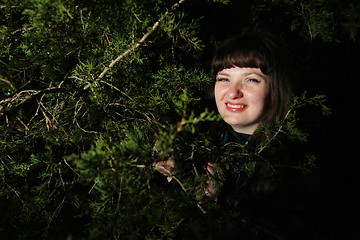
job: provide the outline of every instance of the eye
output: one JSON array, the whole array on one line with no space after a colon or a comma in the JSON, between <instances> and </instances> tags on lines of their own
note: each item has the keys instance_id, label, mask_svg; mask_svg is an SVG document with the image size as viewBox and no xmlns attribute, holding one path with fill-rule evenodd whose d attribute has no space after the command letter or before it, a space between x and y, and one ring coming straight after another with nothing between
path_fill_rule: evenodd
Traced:
<instances>
[{"instance_id":1,"label":"eye","mask_svg":"<svg viewBox=\"0 0 360 240\"><path fill-rule=\"evenodd\" d=\"M253 79L249 79L246 81L250 82L259 83L260 81L260 80L252 78Z\"/></svg>"},{"instance_id":2,"label":"eye","mask_svg":"<svg viewBox=\"0 0 360 240\"><path fill-rule=\"evenodd\" d=\"M216 81L219 82L227 82L230 80L226 78L217 78Z\"/></svg>"}]
</instances>

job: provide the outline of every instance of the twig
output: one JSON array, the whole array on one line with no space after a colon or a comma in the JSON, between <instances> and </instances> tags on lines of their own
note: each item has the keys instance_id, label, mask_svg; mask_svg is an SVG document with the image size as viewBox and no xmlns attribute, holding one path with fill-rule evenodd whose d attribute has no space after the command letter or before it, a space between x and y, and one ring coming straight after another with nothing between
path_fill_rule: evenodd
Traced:
<instances>
[{"instance_id":1,"label":"twig","mask_svg":"<svg viewBox=\"0 0 360 240\"><path fill-rule=\"evenodd\" d=\"M0 78L0 80L6 83L14 90L16 89L10 81L6 79L2 78Z\"/></svg>"},{"instance_id":2,"label":"twig","mask_svg":"<svg viewBox=\"0 0 360 240\"><path fill-rule=\"evenodd\" d=\"M64 93L68 93L67 90L60 88L54 87L56 88L49 88L41 90L24 90L19 92L15 94L11 97L0 101L0 116L4 114L6 112L8 112L17 107L32 99L37 97L42 96L45 94L59 92ZM18 103L16 102L19 101Z\"/></svg>"},{"instance_id":3,"label":"twig","mask_svg":"<svg viewBox=\"0 0 360 240\"><path fill-rule=\"evenodd\" d=\"M259 154L268 147L268 146L277 136L280 132L282 132L283 125L281 125L273 136L267 141L265 145L261 147L261 149L256 153ZM287 118L292 110L292 108L290 108L286 114L284 118L285 119Z\"/></svg>"},{"instance_id":4,"label":"twig","mask_svg":"<svg viewBox=\"0 0 360 240\"><path fill-rule=\"evenodd\" d=\"M175 179L181 187L182 188L184 192L188 192L187 191L183 185L180 181L176 176L171 176L171 178Z\"/></svg>"},{"instance_id":5,"label":"twig","mask_svg":"<svg viewBox=\"0 0 360 240\"><path fill-rule=\"evenodd\" d=\"M65 189L65 183L62 177L61 166L62 165L61 160L58 164L59 168L59 173L60 181L62 184Z\"/></svg>"},{"instance_id":6,"label":"twig","mask_svg":"<svg viewBox=\"0 0 360 240\"><path fill-rule=\"evenodd\" d=\"M117 211L119 211L121 198L122 194L122 189L123 179L123 175L120 180L120 185L118 197L117 202L117 208L116 206Z\"/></svg>"},{"instance_id":7,"label":"twig","mask_svg":"<svg viewBox=\"0 0 360 240\"><path fill-rule=\"evenodd\" d=\"M75 117L75 122L78 128L84 132L86 133L95 134L99 134L99 132L90 130L86 130L80 126L76 118Z\"/></svg>"},{"instance_id":8,"label":"twig","mask_svg":"<svg viewBox=\"0 0 360 240\"><path fill-rule=\"evenodd\" d=\"M25 135L27 135L28 128L26 124L25 126L25 123L18 117L15 118L25 127Z\"/></svg>"},{"instance_id":9,"label":"twig","mask_svg":"<svg viewBox=\"0 0 360 240\"><path fill-rule=\"evenodd\" d=\"M198 202L197 205L200 210L203 214L206 214L208 212L202 207L200 202Z\"/></svg>"},{"instance_id":10,"label":"twig","mask_svg":"<svg viewBox=\"0 0 360 240\"><path fill-rule=\"evenodd\" d=\"M19 7L14 5L9 6L5 5L0 5L0 9L7 8L14 8Z\"/></svg>"},{"instance_id":11,"label":"twig","mask_svg":"<svg viewBox=\"0 0 360 240\"><path fill-rule=\"evenodd\" d=\"M169 170L162 166L158 165L157 167L165 172L168 175L163 174L169 179L170 179L169 181L168 179L169 183L171 180L172 179L174 179L181 187L184 192L187 192L186 188L184 186L178 178L174 175Z\"/></svg>"},{"instance_id":12,"label":"twig","mask_svg":"<svg viewBox=\"0 0 360 240\"><path fill-rule=\"evenodd\" d=\"M26 206L24 201L20 196L18 192L3 180L3 181L7 187L11 189L12 193L13 191L14 193L22 203L24 207Z\"/></svg>"},{"instance_id":13,"label":"twig","mask_svg":"<svg viewBox=\"0 0 360 240\"><path fill-rule=\"evenodd\" d=\"M162 20L173 11L177 9L185 0L178 0L180 1L176 3L170 8L170 12L168 9L159 19L159 20L155 22L151 29L146 33L143 36L140 40L127 50L121 54L109 64L110 65L104 68L104 69L101 73L97 78L97 80L98 80L102 79L111 68L119 61L123 58L125 57L136 49L143 44L148 37L152 34L159 25ZM89 88L91 84L89 84L84 87L84 91L85 90Z\"/></svg>"},{"instance_id":14,"label":"twig","mask_svg":"<svg viewBox=\"0 0 360 240\"><path fill-rule=\"evenodd\" d=\"M94 184L93 185L89 191L88 194L90 194L95 186L97 185L98 181L99 180L95 180Z\"/></svg>"},{"instance_id":15,"label":"twig","mask_svg":"<svg viewBox=\"0 0 360 240\"><path fill-rule=\"evenodd\" d=\"M102 80L99 81L109 86L122 94L131 100L133 99L124 92L119 89L111 84L106 82Z\"/></svg>"},{"instance_id":16,"label":"twig","mask_svg":"<svg viewBox=\"0 0 360 240\"><path fill-rule=\"evenodd\" d=\"M171 227L171 229L166 232L160 239L161 240L163 240L166 236L172 232L182 223L184 219L180 219L180 221L176 223L177 224L173 227Z\"/></svg>"},{"instance_id":17,"label":"twig","mask_svg":"<svg viewBox=\"0 0 360 240\"><path fill-rule=\"evenodd\" d=\"M44 96L44 94L38 102L39 104L42 108L39 109L42 111L42 112L45 118L48 131L51 128L56 128L56 126L45 113L45 111L49 113L49 115L51 115L54 122L58 123L58 121L57 121L55 116L47 109L41 101L43 96Z\"/></svg>"},{"instance_id":18,"label":"twig","mask_svg":"<svg viewBox=\"0 0 360 240\"><path fill-rule=\"evenodd\" d=\"M79 129L83 131L84 132L92 134L98 134L98 132L90 130L86 130L80 126L80 124L78 123L76 115L78 114L82 107L82 106L81 104L79 108L78 109L79 102L83 100L81 98L76 102L74 112L74 116L73 123L75 123ZM85 115L86 111L84 114Z\"/></svg>"},{"instance_id":19,"label":"twig","mask_svg":"<svg viewBox=\"0 0 360 240\"><path fill-rule=\"evenodd\" d=\"M79 173L76 172L69 164L66 160L65 157L63 160L68 167L79 177L80 177Z\"/></svg>"},{"instance_id":20,"label":"twig","mask_svg":"<svg viewBox=\"0 0 360 240\"><path fill-rule=\"evenodd\" d=\"M48 231L50 228L50 226L54 218L60 211L65 201L66 197L64 197L61 202L55 210L51 217L50 217L47 227L46 226L45 236L47 236L48 232Z\"/></svg>"}]
</instances>

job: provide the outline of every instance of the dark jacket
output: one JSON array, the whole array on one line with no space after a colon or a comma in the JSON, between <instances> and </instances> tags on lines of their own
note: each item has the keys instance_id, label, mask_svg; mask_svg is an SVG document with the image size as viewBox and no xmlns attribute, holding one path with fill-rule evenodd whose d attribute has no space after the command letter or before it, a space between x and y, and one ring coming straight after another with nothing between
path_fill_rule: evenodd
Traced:
<instances>
[{"instance_id":1,"label":"dark jacket","mask_svg":"<svg viewBox=\"0 0 360 240\"><path fill-rule=\"evenodd\" d=\"M232 142L237 143L245 147L250 154L245 160L233 161L225 172L225 176L217 202L218 208L207 213L196 221L190 226L194 239L311 239L312 229L311 213L313 209L311 203L315 197L314 182L310 182L308 177L304 176L295 164L303 161L305 148L299 144L283 139L277 141L259 156L255 155L256 143L252 142L250 135L236 133L230 126L225 125L213 129L219 130L213 135L218 139L217 143L229 152L237 151ZM252 171L249 167L243 168L244 163L256 166ZM271 187L261 187L267 185Z\"/></svg>"}]
</instances>

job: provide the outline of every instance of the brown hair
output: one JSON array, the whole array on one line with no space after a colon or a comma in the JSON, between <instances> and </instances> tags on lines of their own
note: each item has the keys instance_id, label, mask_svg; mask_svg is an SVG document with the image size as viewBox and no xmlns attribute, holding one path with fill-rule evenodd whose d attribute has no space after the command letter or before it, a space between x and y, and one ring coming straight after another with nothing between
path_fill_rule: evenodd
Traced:
<instances>
[{"instance_id":1,"label":"brown hair","mask_svg":"<svg viewBox=\"0 0 360 240\"><path fill-rule=\"evenodd\" d=\"M282 52L281 43L275 36L269 33L257 33L232 37L222 43L217 49L212 60L210 73L214 79L215 79L218 72L224 69L234 67L243 67L260 68L263 74L269 76L269 94L267 104L267 109L261 121L261 124L272 125L276 122L276 118L284 118L288 110L288 106L291 99L292 89L288 79L287 68L285 67L286 61L286 55ZM256 141L264 140L262 139L266 136L256 131L253 135L252 139Z\"/></svg>"}]
</instances>

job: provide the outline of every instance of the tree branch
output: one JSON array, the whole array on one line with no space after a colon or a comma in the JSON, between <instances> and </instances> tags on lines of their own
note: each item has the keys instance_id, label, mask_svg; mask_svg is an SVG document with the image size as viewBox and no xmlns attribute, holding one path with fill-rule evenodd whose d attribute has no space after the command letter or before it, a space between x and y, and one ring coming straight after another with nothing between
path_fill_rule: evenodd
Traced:
<instances>
[{"instance_id":1,"label":"tree branch","mask_svg":"<svg viewBox=\"0 0 360 240\"><path fill-rule=\"evenodd\" d=\"M282 132L283 125L280 125L276 132L275 131L275 135L274 133L271 138L267 140L267 142L259 149L257 153L258 155L269 146L269 145L277 136L280 132ZM294 108L290 108L286 114L284 118L284 119L288 119L287 118L293 109Z\"/></svg>"},{"instance_id":2,"label":"tree branch","mask_svg":"<svg viewBox=\"0 0 360 240\"><path fill-rule=\"evenodd\" d=\"M44 95L44 94L55 93L59 92L60 93L69 93L66 89L55 87L51 88L50 88L39 90L24 90L14 94L10 97L2 100L0 100L0 116L18 107L28 101L32 99L40 97Z\"/></svg>"},{"instance_id":3,"label":"tree branch","mask_svg":"<svg viewBox=\"0 0 360 240\"><path fill-rule=\"evenodd\" d=\"M119 61L123 58L125 57L136 49L143 44L148 37L152 34L159 25L162 20L173 11L177 9L185 0L180 0L176 3L160 17L158 21L156 21L150 30L146 33L143 36L140 40L127 50L120 55L109 64L109 66L105 67L101 74L97 77L97 81L98 80L102 79L111 68ZM90 83L84 87L84 91L85 90L89 88L91 84Z\"/></svg>"}]
</instances>

